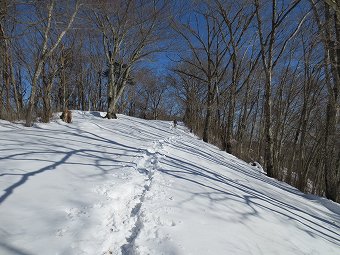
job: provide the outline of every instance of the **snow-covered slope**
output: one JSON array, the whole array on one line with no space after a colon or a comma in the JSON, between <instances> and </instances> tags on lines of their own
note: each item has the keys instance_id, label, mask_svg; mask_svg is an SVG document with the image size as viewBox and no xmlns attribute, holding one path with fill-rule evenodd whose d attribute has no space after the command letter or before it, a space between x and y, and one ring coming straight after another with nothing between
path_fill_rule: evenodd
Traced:
<instances>
[{"instance_id":1,"label":"snow-covered slope","mask_svg":"<svg viewBox=\"0 0 340 255\"><path fill-rule=\"evenodd\" d=\"M244 254L340 254L340 205L321 198L306 195L288 185L266 177L256 168L203 142L191 134L181 125L174 129L171 122L148 121L120 115L118 120L109 120L101 118L99 113L79 112L73 111L74 121L69 125L55 119L51 124L37 124L31 128L0 121L0 254L100 254Z\"/></svg>"}]
</instances>

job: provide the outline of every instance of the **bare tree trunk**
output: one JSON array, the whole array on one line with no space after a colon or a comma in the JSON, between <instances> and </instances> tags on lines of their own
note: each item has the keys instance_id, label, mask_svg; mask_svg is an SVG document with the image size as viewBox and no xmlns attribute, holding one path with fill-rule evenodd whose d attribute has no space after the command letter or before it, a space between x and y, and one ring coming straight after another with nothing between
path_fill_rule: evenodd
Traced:
<instances>
[{"instance_id":1,"label":"bare tree trunk","mask_svg":"<svg viewBox=\"0 0 340 255\"><path fill-rule=\"evenodd\" d=\"M337 126L337 114L339 97L340 85L340 46L339 39L340 41L340 24L337 13L334 14L334 21L331 17L331 6L325 3L326 38L326 58L328 63L330 63L334 86L329 85L329 96L327 108L326 121L325 148L326 155L325 160L325 193L326 197L334 201L337 201L338 191L338 184L340 176L339 171L334 163L334 157L337 149L335 145ZM336 42L334 42L331 37L331 24L334 24Z\"/></svg>"},{"instance_id":2,"label":"bare tree trunk","mask_svg":"<svg viewBox=\"0 0 340 255\"><path fill-rule=\"evenodd\" d=\"M108 93L108 104L107 113L106 117L109 119L113 119L111 118L117 119L116 112L116 99L117 89L115 73L115 69L114 62L111 62L109 65L109 74Z\"/></svg>"},{"instance_id":3,"label":"bare tree trunk","mask_svg":"<svg viewBox=\"0 0 340 255\"><path fill-rule=\"evenodd\" d=\"M274 175L273 162L273 150L272 119L272 110L271 89L271 85L272 75L269 71L268 76L265 85L265 96L264 111L265 127L264 125L265 139L265 161L266 165L267 173L268 176L273 177Z\"/></svg>"},{"instance_id":4,"label":"bare tree trunk","mask_svg":"<svg viewBox=\"0 0 340 255\"><path fill-rule=\"evenodd\" d=\"M11 79L12 84L14 93L15 105L16 103L17 116L20 117L21 109L21 107L19 101L19 97L17 89L17 86L15 78L13 65L12 61L12 57L9 58L9 63Z\"/></svg>"},{"instance_id":5,"label":"bare tree trunk","mask_svg":"<svg viewBox=\"0 0 340 255\"><path fill-rule=\"evenodd\" d=\"M3 106L3 88L1 85L0 90L0 119L4 118L3 117L3 109L4 111Z\"/></svg>"},{"instance_id":6,"label":"bare tree trunk","mask_svg":"<svg viewBox=\"0 0 340 255\"><path fill-rule=\"evenodd\" d=\"M43 101L44 105L43 112L43 122L47 123L49 122L52 115L51 96L52 85L52 81L48 79L49 80L44 81L43 94ZM46 81L46 85L45 83Z\"/></svg>"},{"instance_id":7,"label":"bare tree trunk","mask_svg":"<svg viewBox=\"0 0 340 255\"><path fill-rule=\"evenodd\" d=\"M271 32L269 41L268 52L265 48L266 46L263 35L262 30L262 21L259 12L259 8L260 8L258 0L255 0L256 12L261 49L262 61L264 69L265 76L265 80L264 111L264 118L265 126L264 124L265 140L265 149L264 158L267 172L267 176L274 177L273 152L273 145L272 122L272 94L271 89L272 83L273 61L273 51L275 38L276 26L276 0L272 0L272 21ZM269 56L267 58L267 51Z\"/></svg>"},{"instance_id":8,"label":"bare tree trunk","mask_svg":"<svg viewBox=\"0 0 340 255\"><path fill-rule=\"evenodd\" d=\"M238 141L240 144L240 155L243 155L244 143L245 143L244 139L244 135L246 130L246 124L248 116L248 104L250 95L250 83L248 80L246 83L246 90L245 95L243 99L242 108L242 112L240 116L239 126L238 128L237 137ZM250 112L251 112L251 108L249 111Z\"/></svg>"},{"instance_id":9,"label":"bare tree trunk","mask_svg":"<svg viewBox=\"0 0 340 255\"><path fill-rule=\"evenodd\" d=\"M26 126L28 127L32 126L33 120L33 107L34 109L36 95L37 87L38 80L41 73L42 69L44 63L41 60L36 66L34 74L32 81L31 92L29 100L28 105L26 116Z\"/></svg>"},{"instance_id":10,"label":"bare tree trunk","mask_svg":"<svg viewBox=\"0 0 340 255\"><path fill-rule=\"evenodd\" d=\"M67 107L66 102L67 95L66 90L66 75L64 59L63 56L61 62L62 67L60 77L60 83L62 90L62 111L66 110Z\"/></svg>"},{"instance_id":11,"label":"bare tree trunk","mask_svg":"<svg viewBox=\"0 0 340 255\"><path fill-rule=\"evenodd\" d=\"M205 142L209 142L209 131L211 119L211 115L213 102L213 93L211 90L211 84L208 88L208 93L207 104L205 120L204 124L203 137L203 141Z\"/></svg>"},{"instance_id":12,"label":"bare tree trunk","mask_svg":"<svg viewBox=\"0 0 340 255\"><path fill-rule=\"evenodd\" d=\"M11 113L10 98L11 77L10 72L9 47L8 40L6 37L3 25L3 21L1 19L0 26L0 37L3 43L1 44L3 53L2 60L2 74L5 87L6 91L6 111L8 115Z\"/></svg>"},{"instance_id":13,"label":"bare tree trunk","mask_svg":"<svg viewBox=\"0 0 340 255\"><path fill-rule=\"evenodd\" d=\"M233 70L232 81L230 89L229 100L229 106L227 122L226 135L226 152L232 154L233 152L232 146L233 128L234 124L235 106L235 102L236 82L236 59L233 62ZM236 58L236 56L231 57Z\"/></svg>"}]
</instances>

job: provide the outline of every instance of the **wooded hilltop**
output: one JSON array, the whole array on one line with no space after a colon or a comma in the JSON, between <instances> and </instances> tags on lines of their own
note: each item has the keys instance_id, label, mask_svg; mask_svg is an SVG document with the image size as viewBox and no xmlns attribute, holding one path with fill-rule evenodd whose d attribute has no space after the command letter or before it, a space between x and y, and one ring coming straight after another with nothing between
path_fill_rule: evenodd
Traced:
<instances>
[{"instance_id":1,"label":"wooded hilltop","mask_svg":"<svg viewBox=\"0 0 340 255\"><path fill-rule=\"evenodd\" d=\"M187 127L204 140L248 162L259 162L269 176L286 182L305 192L324 196L340 203L340 0L244 0L240 1L222 0L193 0L189 1L159 0L1 0L0 8L0 118L11 121L24 120L25 126L30 127L37 121L49 123L54 113L67 110L106 111L106 118L115 119L118 113L148 119L183 120Z\"/></svg>"}]
</instances>

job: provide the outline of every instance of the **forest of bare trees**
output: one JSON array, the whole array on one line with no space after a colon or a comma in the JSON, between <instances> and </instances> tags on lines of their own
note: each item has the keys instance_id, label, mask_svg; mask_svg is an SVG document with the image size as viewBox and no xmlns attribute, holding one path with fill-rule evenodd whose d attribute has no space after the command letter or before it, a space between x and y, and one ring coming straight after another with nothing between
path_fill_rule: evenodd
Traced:
<instances>
[{"instance_id":1,"label":"forest of bare trees","mask_svg":"<svg viewBox=\"0 0 340 255\"><path fill-rule=\"evenodd\" d=\"M284 181L305 192L325 196L334 201L340 202L340 2L335 0L244 0L240 1L222 0L177 1L170 0L2 0L0 8L0 96L0 118L11 121L23 121L28 128L36 121L49 122L55 113L66 110L105 111L107 119L115 119L118 113L149 119L182 119L189 129L204 140L249 162L254 161L261 163L269 176Z\"/></svg>"}]
</instances>

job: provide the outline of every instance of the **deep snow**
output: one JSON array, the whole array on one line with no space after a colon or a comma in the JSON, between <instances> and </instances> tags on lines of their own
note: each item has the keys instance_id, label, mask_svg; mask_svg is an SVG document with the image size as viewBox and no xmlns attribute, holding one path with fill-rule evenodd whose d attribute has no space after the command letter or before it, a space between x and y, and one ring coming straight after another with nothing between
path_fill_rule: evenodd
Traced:
<instances>
[{"instance_id":1,"label":"deep snow","mask_svg":"<svg viewBox=\"0 0 340 255\"><path fill-rule=\"evenodd\" d=\"M67 124L57 119L48 124L38 124L30 128L0 120L0 254L32 255L39 254L193 254L328 254L340 254L340 205L319 197L304 194L286 184L267 177L258 169L198 139L180 125L174 129L171 122L143 120L122 115L116 120L102 119L99 112L85 112L73 111L73 123Z\"/></svg>"}]
</instances>

